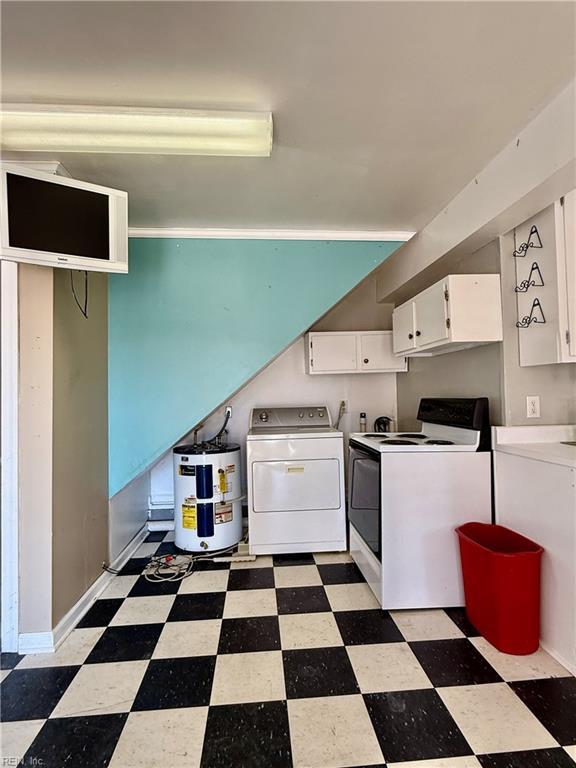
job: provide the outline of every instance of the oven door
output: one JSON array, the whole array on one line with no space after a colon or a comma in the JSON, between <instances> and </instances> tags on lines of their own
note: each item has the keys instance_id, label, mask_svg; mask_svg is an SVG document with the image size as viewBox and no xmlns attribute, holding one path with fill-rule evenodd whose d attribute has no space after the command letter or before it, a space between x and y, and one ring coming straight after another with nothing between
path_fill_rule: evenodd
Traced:
<instances>
[{"instance_id":1,"label":"oven door","mask_svg":"<svg viewBox=\"0 0 576 768\"><path fill-rule=\"evenodd\" d=\"M380 563L382 558L381 547L381 524L382 520L381 507L380 453L359 444L354 441L350 441L349 450L349 471L350 475L348 515L350 522Z\"/></svg>"}]
</instances>

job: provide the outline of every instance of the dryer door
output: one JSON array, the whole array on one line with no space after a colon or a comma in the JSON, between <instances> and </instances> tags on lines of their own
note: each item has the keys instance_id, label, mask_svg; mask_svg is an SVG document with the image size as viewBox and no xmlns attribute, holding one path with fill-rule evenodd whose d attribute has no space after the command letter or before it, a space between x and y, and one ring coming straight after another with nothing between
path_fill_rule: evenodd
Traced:
<instances>
[{"instance_id":1,"label":"dryer door","mask_svg":"<svg viewBox=\"0 0 576 768\"><path fill-rule=\"evenodd\" d=\"M311 459L307 458L302 460L264 461L257 461L252 464L253 498L253 508L256 513L301 511L310 510L335 510L341 507L340 488L340 462L335 458L327 458Z\"/></svg>"}]
</instances>

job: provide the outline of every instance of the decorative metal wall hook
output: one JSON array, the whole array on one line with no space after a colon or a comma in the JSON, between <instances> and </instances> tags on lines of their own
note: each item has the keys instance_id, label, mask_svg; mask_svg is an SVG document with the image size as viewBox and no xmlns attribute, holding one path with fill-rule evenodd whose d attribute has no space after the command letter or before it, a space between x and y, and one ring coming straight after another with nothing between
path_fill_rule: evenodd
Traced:
<instances>
[{"instance_id":1,"label":"decorative metal wall hook","mask_svg":"<svg viewBox=\"0 0 576 768\"><path fill-rule=\"evenodd\" d=\"M537 262L533 262L527 279L523 280L515 288L515 293L526 292L531 287L535 286L540 287L545 286L540 268Z\"/></svg>"},{"instance_id":2,"label":"decorative metal wall hook","mask_svg":"<svg viewBox=\"0 0 576 768\"><path fill-rule=\"evenodd\" d=\"M527 328L533 324L542 324L546 323L545 317L543 311L539 298L534 298L529 315L525 316L521 320L516 323L516 327L521 328Z\"/></svg>"},{"instance_id":3,"label":"decorative metal wall hook","mask_svg":"<svg viewBox=\"0 0 576 768\"><path fill-rule=\"evenodd\" d=\"M526 254L529 248L541 248L543 247L541 239L536 225L532 225L527 241L514 250L513 255L515 257L524 257Z\"/></svg>"}]
</instances>

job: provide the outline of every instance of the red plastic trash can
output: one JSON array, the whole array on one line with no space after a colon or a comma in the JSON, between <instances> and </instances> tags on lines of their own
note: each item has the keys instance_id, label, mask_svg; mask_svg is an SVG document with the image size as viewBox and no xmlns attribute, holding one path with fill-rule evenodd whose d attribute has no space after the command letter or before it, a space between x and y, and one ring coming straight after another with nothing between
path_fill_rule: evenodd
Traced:
<instances>
[{"instance_id":1,"label":"red plastic trash can","mask_svg":"<svg viewBox=\"0 0 576 768\"><path fill-rule=\"evenodd\" d=\"M456 528L459 540L467 616L476 629L497 649L508 654L523 655L535 652L539 648L540 618L540 570L542 547L529 539L503 526L471 522Z\"/></svg>"}]
</instances>

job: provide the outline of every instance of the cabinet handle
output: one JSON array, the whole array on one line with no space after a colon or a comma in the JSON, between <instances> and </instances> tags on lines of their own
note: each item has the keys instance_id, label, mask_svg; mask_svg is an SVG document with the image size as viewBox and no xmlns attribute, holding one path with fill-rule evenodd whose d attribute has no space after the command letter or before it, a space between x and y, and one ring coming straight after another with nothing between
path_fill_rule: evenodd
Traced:
<instances>
[{"instance_id":1,"label":"cabinet handle","mask_svg":"<svg viewBox=\"0 0 576 768\"><path fill-rule=\"evenodd\" d=\"M369 363L369 359L368 358L364 358L364 361L363 359L364 364L365 364Z\"/></svg>"},{"instance_id":2,"label":"cabinet handle","mask_svg":"<svg viewBox=\"0 0 576 768\"><path fill-rule=\"evenodd\" d=\"M408 336L409 339L413 339L413 334L411 333L409 333Z\"/></svg>"},{"instance_id":3,"label":"cabinet handle","mask_svg":"<svg viewBox=\"0 0 576 768\"><path fill-rule=\"evenodd\" d=\"M421 333L418 329L416 332L416 336L418 337L421 336Z\"/></svg>"}]
</instances>

